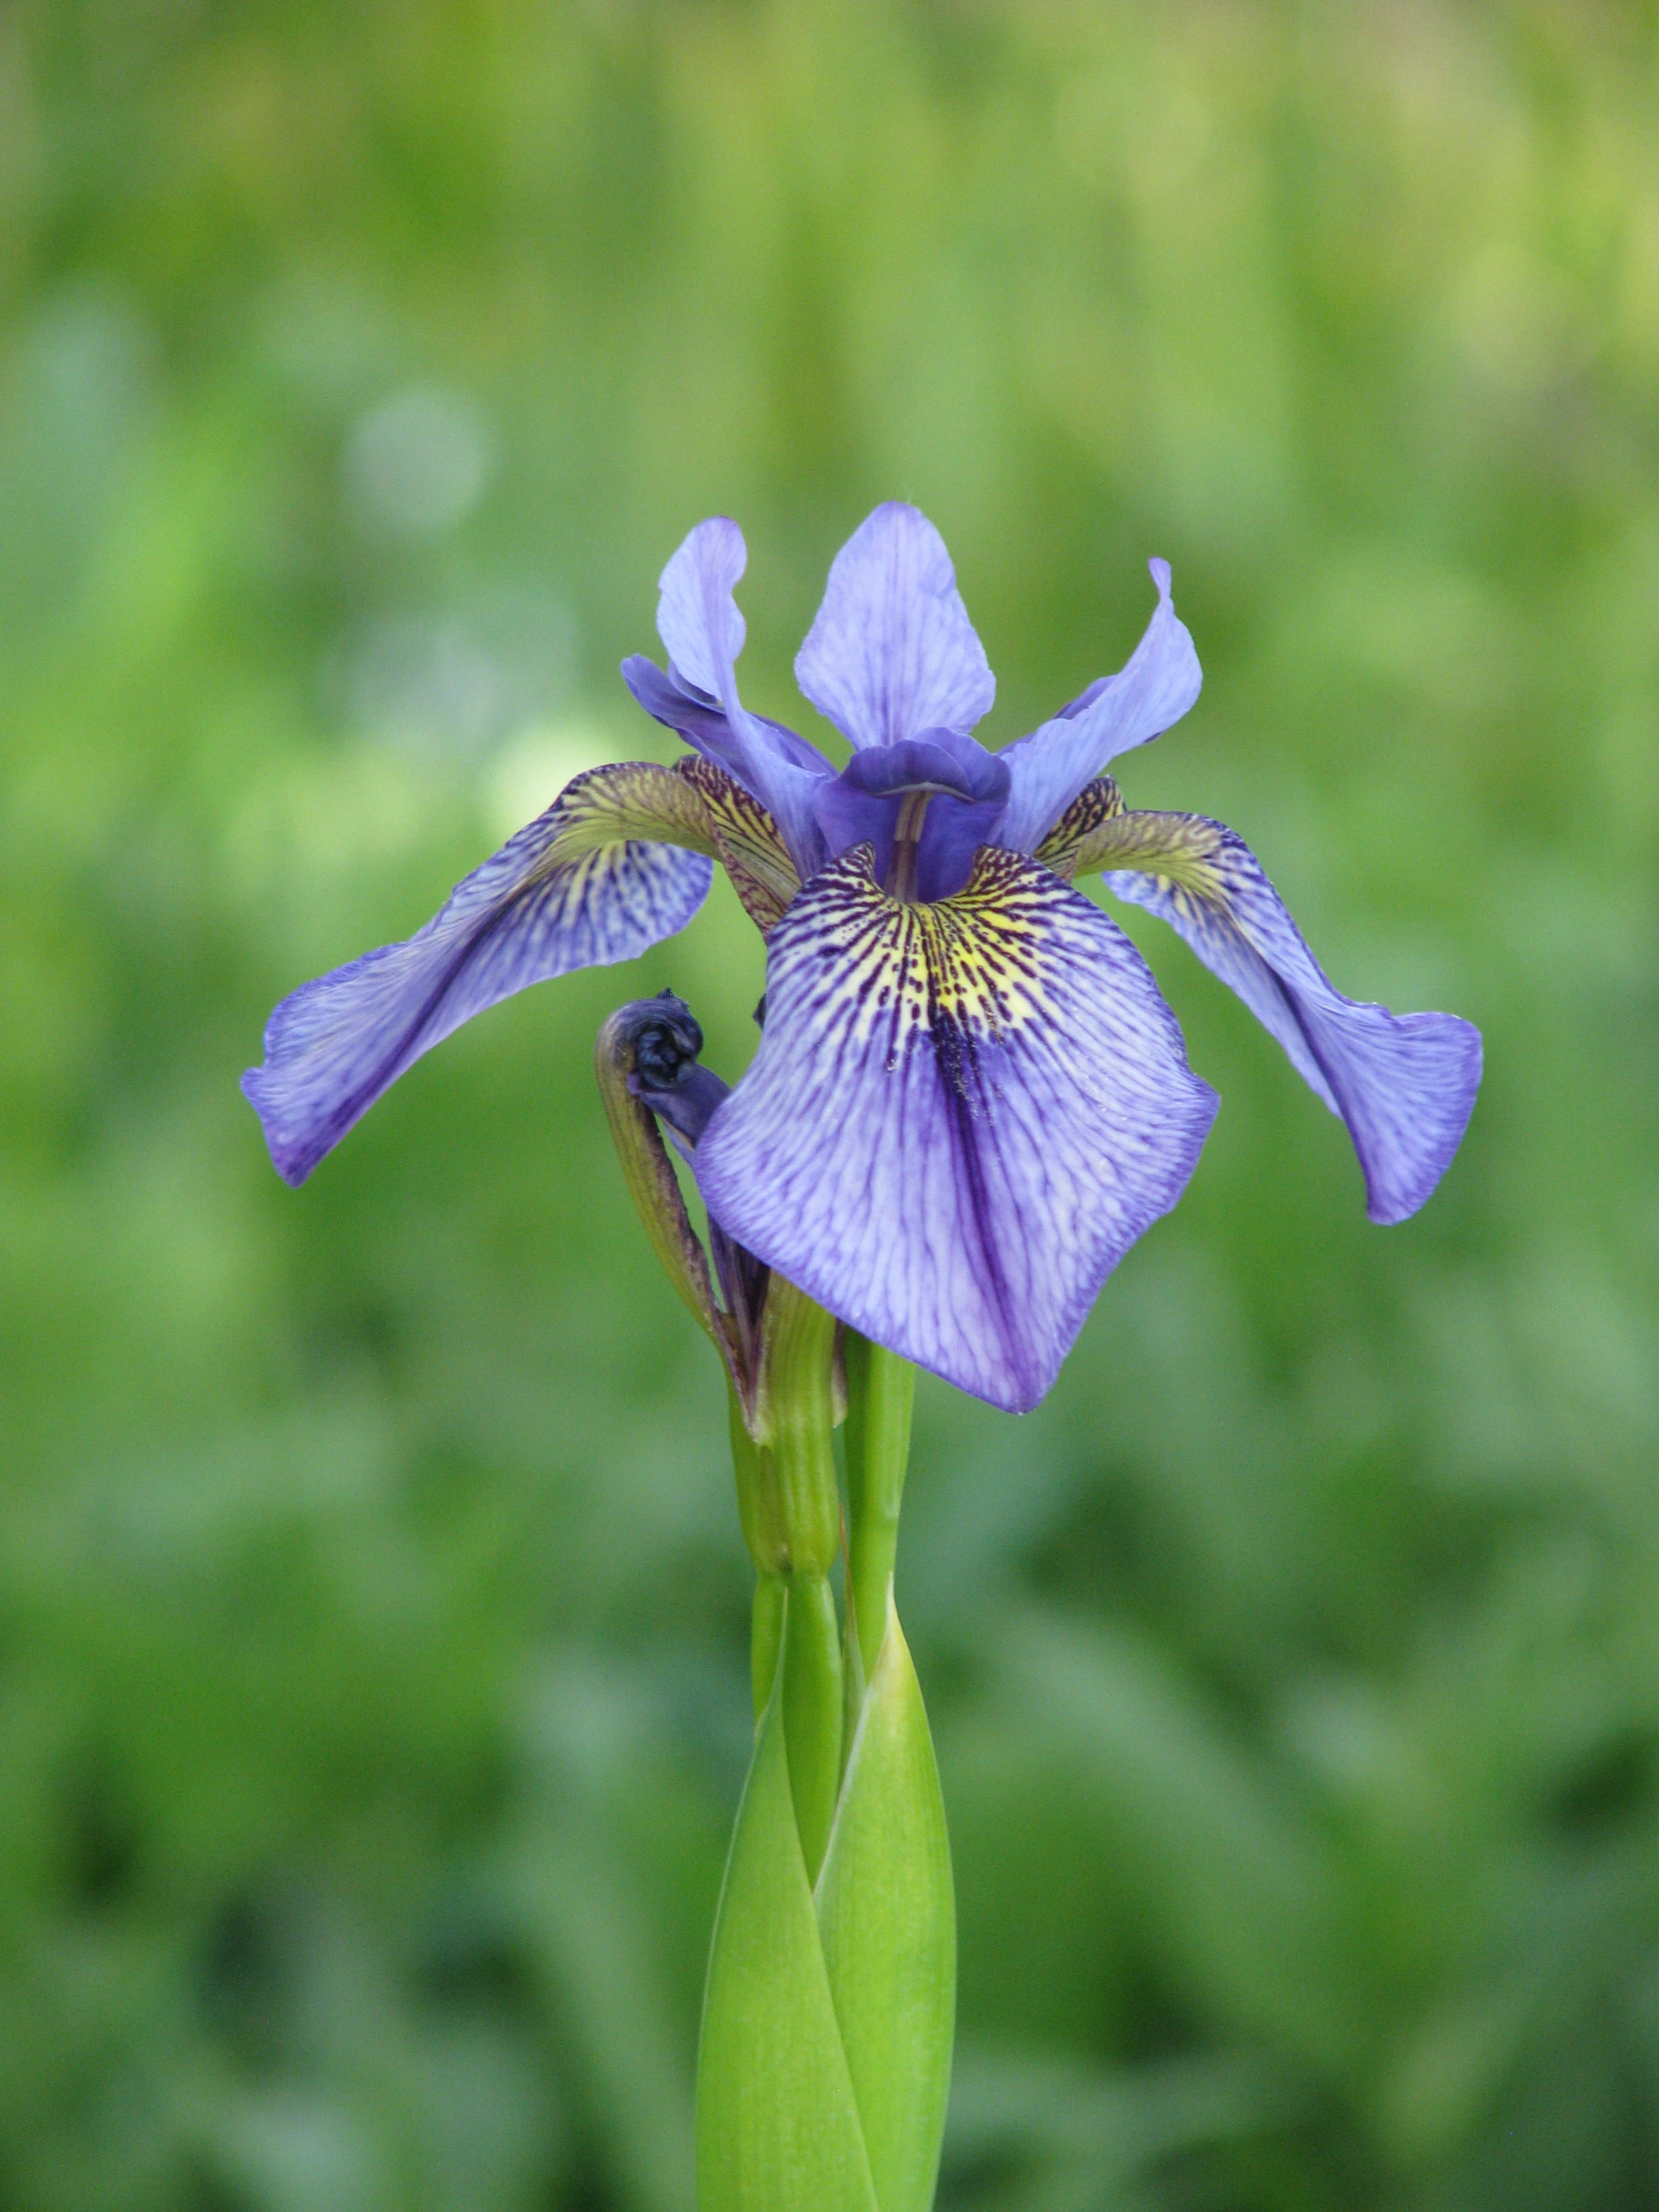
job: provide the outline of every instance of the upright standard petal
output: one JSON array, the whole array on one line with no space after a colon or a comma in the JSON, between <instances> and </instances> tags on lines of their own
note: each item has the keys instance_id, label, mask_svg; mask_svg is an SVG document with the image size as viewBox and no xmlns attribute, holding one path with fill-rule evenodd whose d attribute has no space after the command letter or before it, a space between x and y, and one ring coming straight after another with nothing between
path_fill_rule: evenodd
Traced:
<instances>
[{"instance_id":1,"label":"upright standard petal","mask_svg":"<svg viewBox=\"0 0 1659 2212\"><path fill-rule=\"evenodd\" d=\"M877 508L842 550L832 566L823 603L794 665L801 692L858 748L896 743L934 726L967 733L988 709L994 696L995 681L957 590L951 558L936 529L917 509L890 501Z\"/></svg>"},{"instance_id":2,"label":"upright standard petal","mask_svg":"<svg viewBox=\"0 0 1659 2212\"><path fill-rule=\"evenodd\" d=\"M897 902L874 883L870 847L858 846L830 864L794 902L769 939L766 1025L755 1063L710 1122L696 1153L696 1176L711 1212L729 1234L862 1333L997 1406L1025 1411L1048 1389L1104 1278L1137 1236L1173 1205L1191 1174L1218 1101L1188 1067L1179 1030L1138 952L1100 910L1034 860L985 848L962 892L931 905Z\"/></svg>"},{"instance_id":3,"label":"upright standard petal","mask_svg":"<svg viewBox=\"0 0 1659 2212\"><path fill-rule=\"evenodd\" d=\"M1099 680L1040 729L1006 747L1001 755L1012 775L1012 792L998 841L1011 850L1032 853L1075 798L1115 757L1158 736L1185 714L1198 698L1202 678L1191 635L1173 611L1169 563L1156 558L1148 564L1158 592L1158 605L1132 658L1116 675Z\"/></svg>"},{"instance_id":4,"label":"upright standard petal","mask_svg":"<svg viewBox=\"0 0 1659 2212\"><path fill-rule=\"evenodd\" d=\"M551 806L457 887L440 913L411 939L373 951L295 992L276 1007L265 1030L265 1063L245 1075L242 1088L259 1115L277 1172L296 1186L412 1061L472 1016L531 984L580 969L630 959L686 925L702 902L711 882L713 844L702 804L693 786L669 768L633 763L580 775Z\"/></svg>"},{"instance_id":5,"label":"upright standard petal","mask_svg":"<svg viewBox=\"0 0 1659 2212\"><path fill-rule=\"evenodd\" d=\"M1439 1012L1396 1016L1382 1006L1350 1000L1332 986L1255 856L1232 830L1208 818L1174 812L1107 812L1070 841L1063 820L1043 847L1043 857L1069 875L1099 867L1112 891L1168 921L1282 1044L1300 1073L1349 1128L1364 1176L1370 1219L1395 1223L1415 1212L1430 1196L1455 1152L1471 1114L1482 1072L1480 1033L1467 1021ZM1080 816L1090 796L1085 792L1072 811Z\"/></svg>"},{"instance_id":6,"label":"upright standard petal","mask_svg":"<svg viewBox=\"0 0 1659 2212\"><path fill-rule=\"evenodd\" d=\"M726 765L730 759L734 744L730 723L717 699L695 688L682 671L669 676L644 655L632 655L620 665L623 680L635 699L653 718L675 731L701 755ZM819 779L834 774L830 765L811 743L772 718L753 714L749 718L770 734L787 757Z\"/></svg>"},{"instance_id":7,"label":"upright standard petal","mask_svg":"<svg viewBox=\"0 0 1659 2212\"><path fill-rule=\"evenodd\" d=\"M729 732L728 747L719 754L724 763L772 814L803 879L815 872L823 857L823 844L812 809L812 796L820 776L801 763L794 750L805 743L744 709L736 688L735 663L747 633L732 592L746 565L746 550L739 527L728 518L714 518L696 526L667 564L659 580L659 631L672 659L671 674L720 702ZM700 726L706 738L714 735L706 724Z\"/></svg>"}]
</instances>

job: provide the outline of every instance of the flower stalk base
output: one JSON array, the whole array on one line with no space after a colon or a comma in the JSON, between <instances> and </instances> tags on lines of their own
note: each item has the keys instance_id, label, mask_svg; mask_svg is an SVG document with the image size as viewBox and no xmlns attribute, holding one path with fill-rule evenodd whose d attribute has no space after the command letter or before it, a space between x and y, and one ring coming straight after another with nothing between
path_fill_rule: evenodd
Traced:
<instances>
[{"instance_id":1,"label":"flower stalk base","mask_svg":"<svg viewBox=\"0 0 1659 2212\"><path fill-rule=\"evenodd\" d=\"M668 993L622 1008L601 1030L596 1055L599 1085L629 1188L665 1268L724 1362L740 1525L756 1570L750 1668L757 1735L716 1916L700 2037L696 2141L699 2212L929 2212L938 2172L954 2034L955 1924L951 1864L937 1766L921 1692L893 1602L893 1570L909 1437L914 1369L891 1352L839 1325L830 1312L709 1224L712 1262L691 1224L662 1129L690 1159L725 1088L697 1063L702 1036L688 1006ZM845 1419L845 1506L836 1470L833 1431ZM831 1576L844 1550L844 1618Z\"/></svg>"},{"instance_id":2,"label":"flower stalk base","mask_svg":"<svg viewBox=\"0 0 1659 2212\"><path fill-rule=\"evenodd\" d=\"M849 1336L846 1346L848 1614L838 1623L831 1582L814 1557L787 1565L823 1503L814 1481L788 1480L777 1458L828 1465L829 1426L786 1419L769 1444L757 1444L734 1402L732 1436L741 1516L757 1565L751 1659L757 1718L755 1752L736 1823L713 1941L699 2055L696 2140L699 2212L928 2212L935 2188L955 2027L955 1922L950 1857L937 1766L918 1682L892 1601L892 1566L908 1438L912 1370L880 1348Z\"/></svg>"}]
</instances>

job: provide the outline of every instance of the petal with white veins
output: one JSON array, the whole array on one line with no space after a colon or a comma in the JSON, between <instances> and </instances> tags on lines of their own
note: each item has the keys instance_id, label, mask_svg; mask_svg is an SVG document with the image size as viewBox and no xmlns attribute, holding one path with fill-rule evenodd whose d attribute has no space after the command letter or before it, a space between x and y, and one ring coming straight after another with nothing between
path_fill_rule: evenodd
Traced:
<instances>
[{"instance_id":1,"label":"petal with white veins","mask_svg":"<svg viewBox=\"0 0 1659 2212\"><path fill-rule=\"evenodd\" d=\"M702 1194L726 1231L863 1334L997 1406L1025 1411L1048 1390L1103 1281L1132 1243L1176 1201L1191 1174L1218 1101L1188 1066L1179 1030L1138 951L1099 909L1033 860L984 848L963 891L932 904L902 904L877 887L866 845L834 860L793 903L769 940L766 1027L754 1064L709 1124L694 1158Z\"/></svg>"},{"instance_id":2,"label":"petal with white veins","mask_svg":"<svg viewBox=\"0 0 1659 2212\"><path fill-rule=\"evenodd\" d=\"M1331 984L1254 854L1233 831L1206 817L1176 813L1121 811L1097 821L1066 854L1067 873L1103 868L1109 890L1166 920L1280 1042L1298 1072L1350 1131L1365 1180L1370 1218L1381 1224L1403 1220L1425 1203L1455 1155L1470 1116L1480 1079L1482 1055L1480 1031L1457 1016L1431 1012L1396 1016L1382 1006L1349 1000ZM1050 842L1058 859L1063 822Z\"/></svg>"},{"instance_id":3,"label":"petal with white veins","mask_svg":"<svg viewBox=\"0 0 1659 2212\"><path fill-rule=\"evenodd\" d=\"M277 1006L265 1030L265 1062L245 1076L242 1087L260 1118L277 1172L297 1186L384 1091L420 1056L473 1015L533 983L580 969L631 959L686 925L702 904L711 882L713 844L702 803L692 785L672 770L648 763L598 769L574 780L547 811L459 884L438 915L410 939L372 951L295 991Z\"/></svg>"}]
</instances>

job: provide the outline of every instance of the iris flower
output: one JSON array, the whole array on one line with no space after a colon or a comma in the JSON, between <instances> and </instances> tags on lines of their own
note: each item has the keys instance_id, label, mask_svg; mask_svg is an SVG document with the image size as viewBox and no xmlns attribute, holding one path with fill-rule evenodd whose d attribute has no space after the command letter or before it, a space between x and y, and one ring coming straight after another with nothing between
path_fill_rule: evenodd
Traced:
<instances>
[{"instance_id":1,"label":"iris flower","mask_svg":"<svg viewBox=\"0 0 1659 2212\"><path fill-rule=\"evenodd\" d=\"M1030 733L994 752L973 737L995 687L939 533L914 507L879 507L840 552L795 668L800 690L854 749L840 771L808 740L742 704L735 673L745 629L732 593L747 558L739 528L726 518L699 524L662 572L658 622L668 668L636 656L622 671L636 701L690 748L674 766L629 763L587 772L459 886L426 927L303 987L277 1006L265 1033L265 1063L244 1079L279 1173L297 1185L406 1067L466 1019L535 981L636 957L692 920L720 862L767 940L763 1036L752 1065L702 1129L692 1164L711 1216L730 1237L866 1335L1000 1407L1027 1410L1047 1391L1107 1274L1187 1184L1219 1102L1188 1066L1181 1031L1139 951L1074 879L1100 871L1112 893L1160 915L1249 1007L1352 1137L1373 1221L1396 1223L1425 1204L1461 1141L1480 1076L1480 1037L1464 1020L1351 1001L1331 985L1254 855L1230 829L1199 815L1127 810L1108 766L1181 719L1199 695L1200 670L1161 560L1150 562L1158 603L1134 653Z\"/></svg>"}]
</instances>

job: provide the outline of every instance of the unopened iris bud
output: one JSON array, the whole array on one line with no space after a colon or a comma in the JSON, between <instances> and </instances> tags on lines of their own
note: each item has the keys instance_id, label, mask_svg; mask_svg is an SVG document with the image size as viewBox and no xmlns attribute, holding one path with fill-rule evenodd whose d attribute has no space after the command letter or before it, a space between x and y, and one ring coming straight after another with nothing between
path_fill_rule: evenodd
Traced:
<instances>
[{"instance_id":1,"label":"unopened iris bud","mask_svg":"<svg viewBox=\"0 0 1659 2212\"><path fill-rule=\"evenodd\" d=\"M632 1002L614 1013L599 1031L595 1061L601 1093L629 1188L656 1251L681 1296L721 1354L747 1426L761 1426L760 1401L768 1383L761 1333L769 1277L768 1269L710 1218L708 1252L693 1227L658 1126L663 1124L688 1162L716 1109L729 1094L729 1087L699 1061L703 1032L685 1002L666 989L653 999Z\"/></svg>"},{"instance_id":2,"label":"unopened iris bud","mask_svg":"<svg viewBox=\"0 0 1659 2212\"><path fill-rule=\"evenodd\" d=\"M716 1301L706 1252L690 1220L678 1178L664 1147L657 1117L666 1121L688 1155L727 1088L696 1061L703 1043L701 1028L684 1001L666 989L654 999L629 1003L612 1014L599 1030L594 1059L598 1082L624 1178L653 1246L680 1296L716 1347L745 1407L753 1399L746 1313L742 1322Z\"/></svg>"},{"instance_id":3,"label":"unopened iris bud","mask_svg":"<svg viewBox=\"0 0 1659 2212\"><path fill-rule=\"evenodd\" d=\"M658 1123L665 1124L688 1162L729 1088L700 1062L702 1031L685 1002L666 991L618 1009L602 1026L596 1047L596 1073L624 1176L653 1247L684 1300L722 1356L744 1429L764 1457L744 1499L745 1532L763 1572L806 1565L824 1572L839 1547L839 1514L828 1435L846 1412L845 1380L834 1319L793 1285L775 1276L709 1217L708 1251L693 1227Z\"/></svg>"},{"instance_id":4,"label":"unopened iris bud","mask_svg":"<svg viewBox=\"0 0 1659 2212\"><path fill-rule=\"evenodd\" d=\"M685 1003L665 990L655 1000L634 1003L612 1018L633 1047L634 1071L628 1079L629 1091L667 1127L682 1155L689 1160L716 1108L729 1096L729 1086L697 1060L703 1033ZM769 1273L763 1263L729 1237L710 1217L709 1248L724 1312L719 1318L745 1379L740 1391L746 1418L753 1414L760 1327Z\"/></svg>"},{"instance_id":5,"label":"unopened iris bud","mask_svg":"<svg viewBox=\"0 0 1659 2212\"><path fill-rule=\"evenodd\" d=\"M653 999L633 1003L621 1010L614 1018L632 1040L635 1057L635 1079L637 1085L663 1090L673 1087L688 1067L696 1065L703 1046L703 1033L686 1003L666 988Z\"/></svg>"},{"instance_id":6,"label":"unopened iris bud","mask_svg":"<svg viewBox=\"0 0 1659 2212\"><path fill-rule=\"evenodd\" d=\"M629 1018L635 1060L629 1086L634 1096L672 1128L687 1151L696 1144L717 1106L729 1095L729 1086L697 1060L702 1047L702 1033L686 1004L666 990L655 1000L635 1002L612 1019Z\"/></svg>"}]
</instances>

